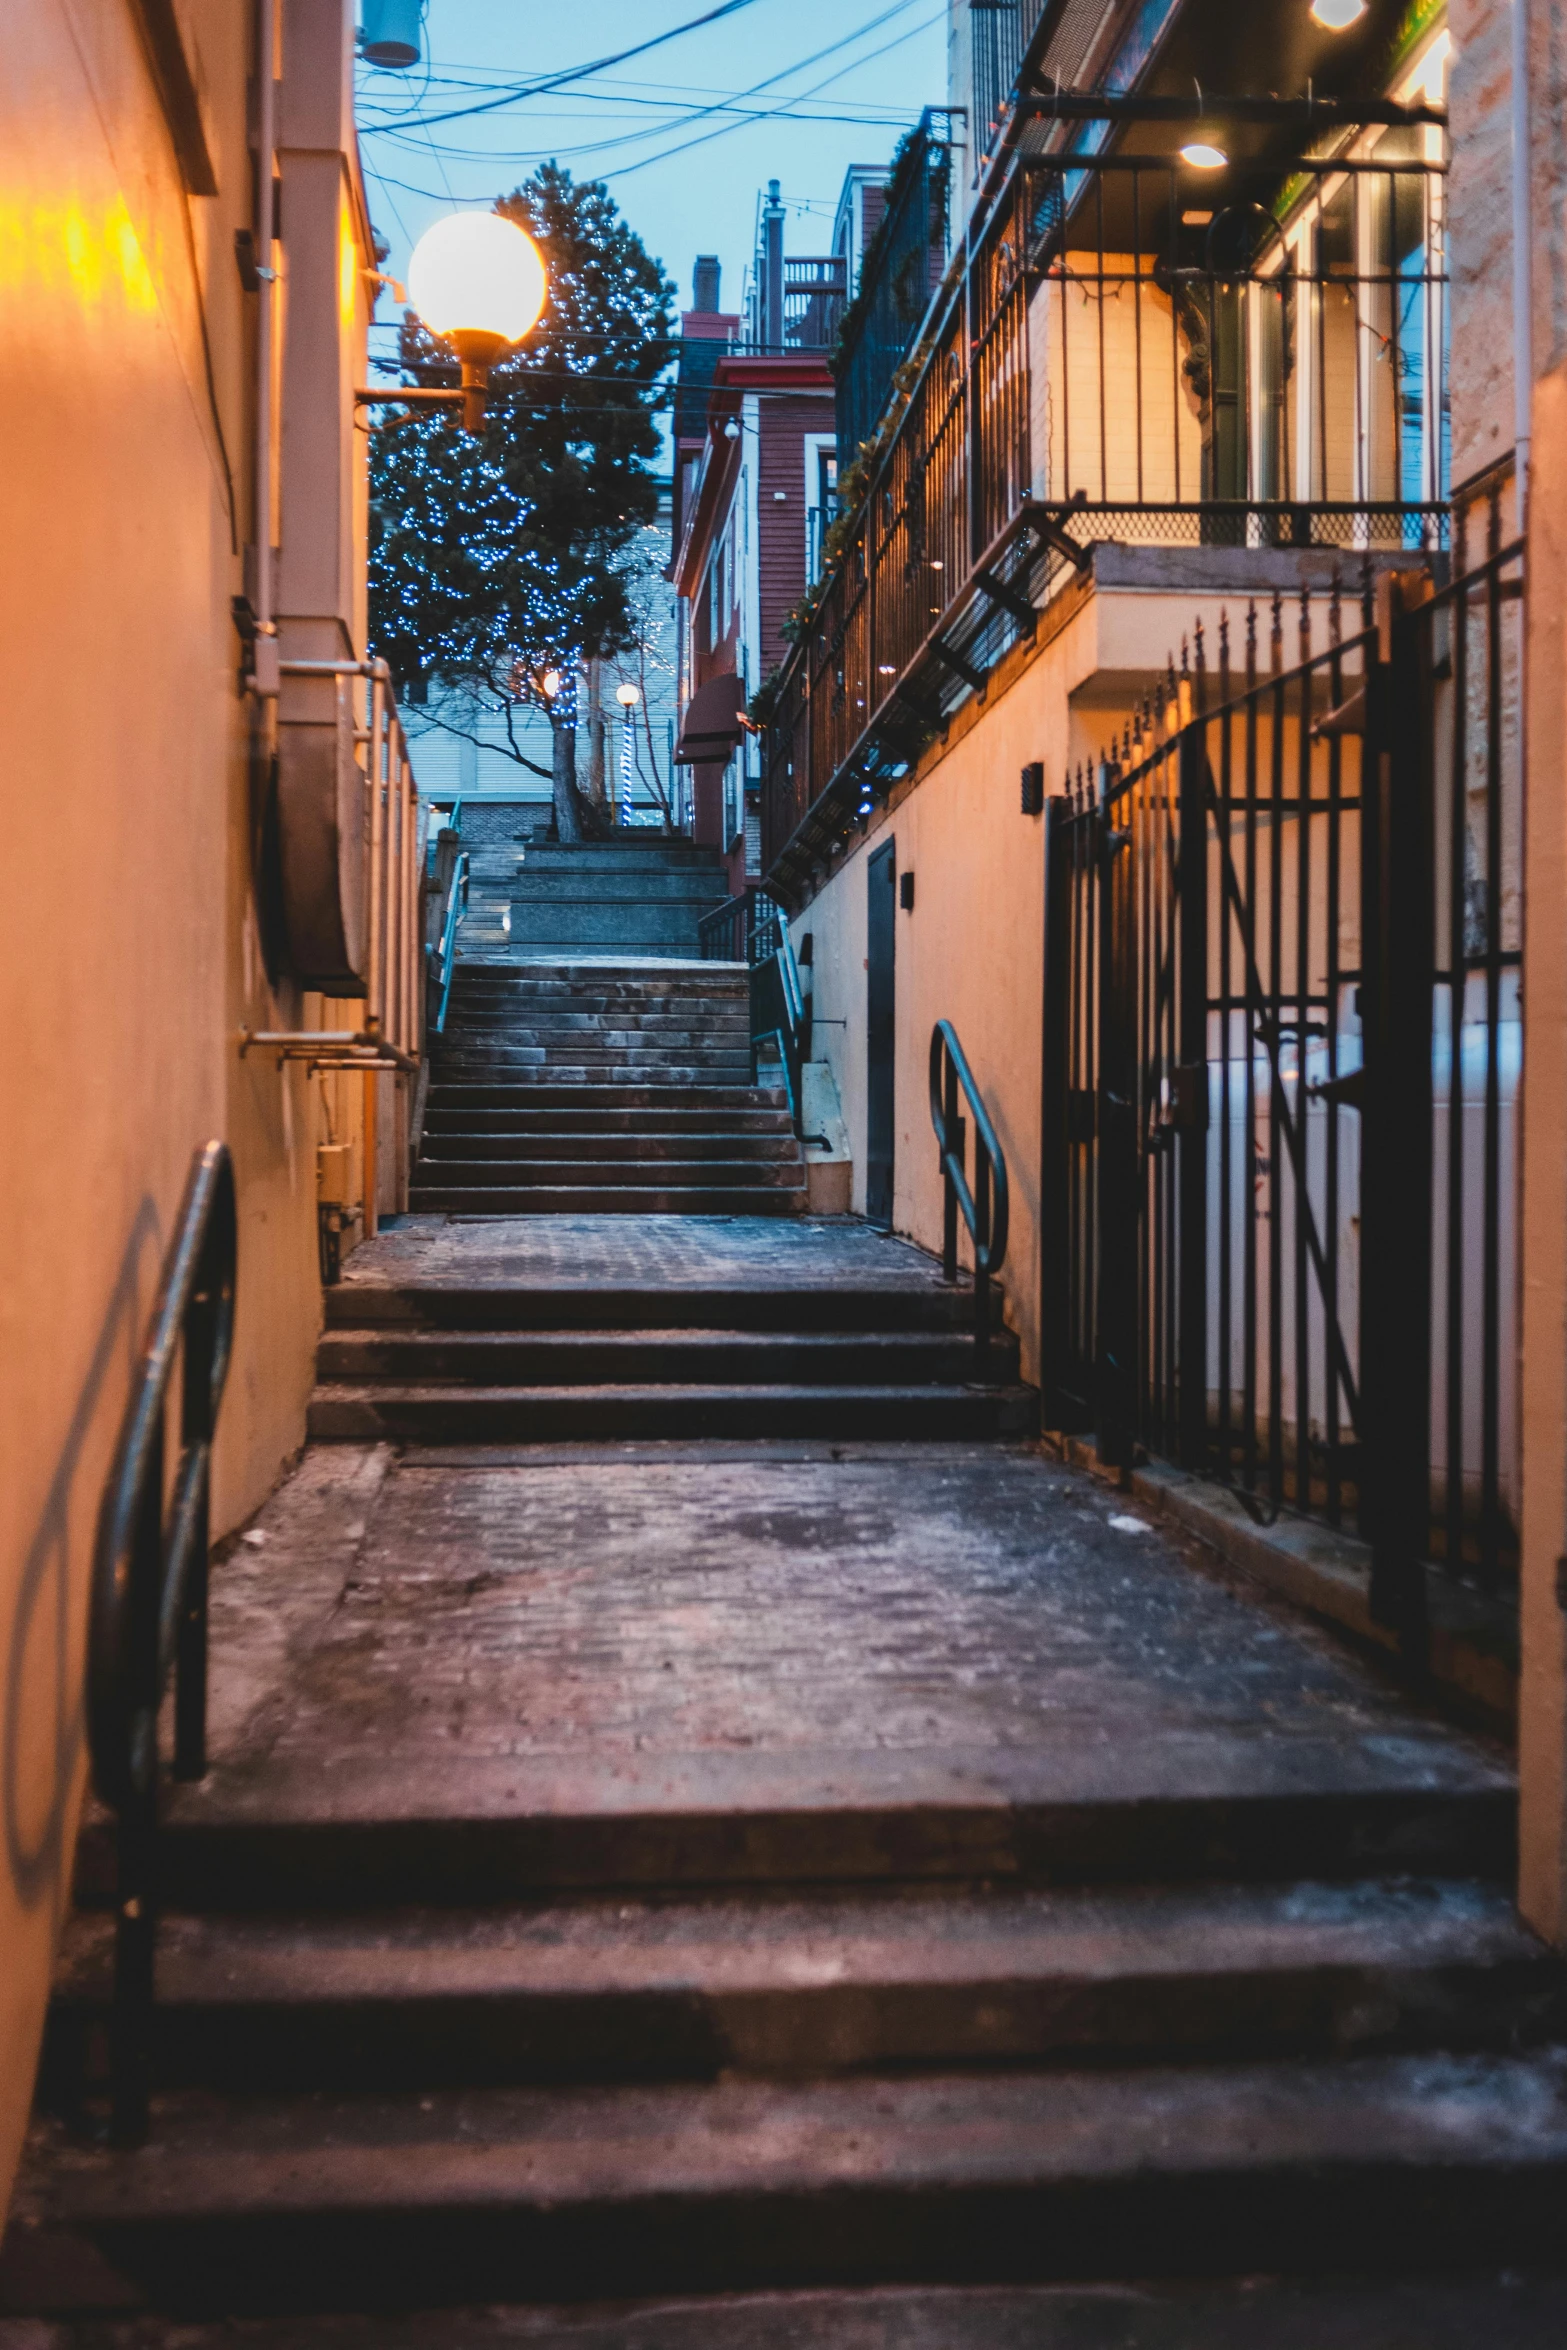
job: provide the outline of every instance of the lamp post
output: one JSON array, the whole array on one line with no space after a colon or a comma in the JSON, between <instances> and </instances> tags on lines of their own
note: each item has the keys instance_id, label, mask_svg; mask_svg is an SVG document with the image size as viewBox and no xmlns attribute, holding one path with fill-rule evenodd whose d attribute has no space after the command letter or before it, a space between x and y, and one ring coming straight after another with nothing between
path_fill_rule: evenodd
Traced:
<instances>
[{"instance_id":1,"label":"lamp post","mask_svg":"<svg viewBox=\"0 0 1567 2350\"><path fill-rule=\"evenodd\" d=\"M424 325L451 346L462 367L463 425L474 434L482 428L489 370L527 335L543 309L548 287L543 263L533 241L514 223L495 212L457 212L439 219L418 241L408 267L409 299Z\"/></svg>"},{"instance_id":2,"label":"lamp post","mask_svg":"<svg viewBox=\"0 0 1567 2350\"><path fill-rule=\"evenodd\" d=\"M623 824L629 822L633 813L634 798L633 791L634 760L633 741L633 713L641 698L639 687L628 681L617 686L615 699L622 709L622 732L620 752L621 793L620 798L620 819Z\"/></svg>"}]
</instances>

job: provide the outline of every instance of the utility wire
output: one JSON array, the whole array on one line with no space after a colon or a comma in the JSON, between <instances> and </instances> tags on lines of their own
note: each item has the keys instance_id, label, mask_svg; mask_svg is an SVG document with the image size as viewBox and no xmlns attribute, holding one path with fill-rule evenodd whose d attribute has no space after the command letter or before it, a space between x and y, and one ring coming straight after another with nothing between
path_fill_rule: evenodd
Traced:
<instances>
[{"instance_id":1,"label":"utility wire","mask_svg":"<svg viewBox=\"0 0 1567 2350\"><path fill-rule=\"evenodd\" d=\"M860 56L825 78L811 90L792 94L779 107L752 119L767 120L782 116L786 107L818 94L839 79L882 56L945 19L945 5L915 26L907 28L877 49ZM650 165L666 161L727 135L741 125L730 121L675 146L601 175L605 181L625 177ZM848 36L851 41L899 13L914 0L899 0L899 5L859 28L859 34ZM818 58L802 61L799 71L832 51L818 52ZM769 86L764 83L740 95L750 96ZM847 46L847 41L833 46Z\"/></svg>"},{"instance_id":2,"label":"utility wire","mask_svg":"<svg viewBox=\"0 0 1567 2350\"><path fill-rule=\"evenodd\" d=\"M796 60L741 91L723 94L712 102L689 111L682 121L654 125L604 141L583 143L569 149L545 149L518 152L514 160L525 160L529 155L553 152L576 156L624 146L627 142L656 138L672 130L683 129L711 119L715 114L736 109L743 100L760 96L783 82L849 47L917 4L917 0L893 0L893 4L875 13L853 29L813 53ZM790 94L777 108L762 110L743 119L765 120L781 118L786 109L819 94L846 73L886 52L878 49L826 78L811 91ZM494 111L497 106L518 102L519 93L510 93L487 105L423 118L408 117L427 127L474 113ZM366 137L396 137L404 126L399 120L364 125ZM686 151L682 146L666 151L673 154ZM485 151L469 151L478 161ZM737 124L719 125L719 133ZM649 162L661 159L656 156L642 159ZM637 163L625 169L641 168Z\"/></svg>"},{"instance_id":3,"label":"utility wire","mask_svg":"<svg viewBox=\"0 0 1567 2350\"><path fill-rule=\"evenodd\" d=\"M431 124L486 113L564 87L645 54L681 36L755 4L755 0L720 0L720 4L685 22L626 49L530 83L517 84L487 100L422 119Z\"/></svg>"}]
</instances>

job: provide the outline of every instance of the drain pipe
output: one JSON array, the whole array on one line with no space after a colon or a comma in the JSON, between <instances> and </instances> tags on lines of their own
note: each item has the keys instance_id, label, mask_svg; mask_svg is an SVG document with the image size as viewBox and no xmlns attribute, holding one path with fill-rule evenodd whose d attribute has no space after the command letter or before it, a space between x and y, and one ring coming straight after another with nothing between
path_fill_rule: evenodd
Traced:
<instances>
[{"instance_id":1,"label":"drain pipe","mask_svg":"<svg viewBox=\"0 0 1567 2350\"><path fill-rule=\"evenodd\" d=\"M275 238L276 104L276 0L257 0L258 53L257 58L256 210L257 273L260 281L256 341L254 488L255 590L254 594L255 628L250 685L257 697L275 698L280 690L279 649L276 630L272 541L273 483L273 356L276 270L273 265Z\"/></svg>"},{"instance_id":2,"label":"drain pipe","mask_svg":"<svg viewBox=\"0 0 1567 2350\"><path fill-rule=\"evenodd\" d=\"M1513 272L1513 345L1515 436L1515 496L1517 529L1520 536L1526 528L1530 485L1533 356L1530 179L1530 73L1528 0L1511 0L1511 140Z\"/></svg>"}]
</instances>

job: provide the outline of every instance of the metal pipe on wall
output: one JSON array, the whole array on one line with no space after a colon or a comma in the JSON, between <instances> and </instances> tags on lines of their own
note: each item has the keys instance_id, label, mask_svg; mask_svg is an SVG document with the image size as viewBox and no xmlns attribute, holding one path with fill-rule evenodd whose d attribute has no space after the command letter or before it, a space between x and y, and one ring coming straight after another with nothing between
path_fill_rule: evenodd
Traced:
<instances>
[{"instance_id":1,"label":"metal pipe on wall","mask_svg":"<svg viewBox=\"0 0 1567 2350\"><path fill-rule=\"evenodd\" d=\"M257 693L276 695L278 688L272 548L273 478L273 370L275 303L276 52L277 0L257 0L256 223L256 258L259 281L256 346L254 481L254 606L257 634L252 653L252 682Z\"/></svg>"},{"instance_id":2,"label":"metal pipe on wall","mask_svg":"<svg viewBox=\"0 0 1567 2350\"><path fill-rule=\"evenodd\" d=\"M1526 528L1532 431L1533 355L1530 193L1530 76L1528 0L1511 0L1511 128L1515 457L1515 490L1517 525L1520 536Z\"/></svg>"}]
</instances>

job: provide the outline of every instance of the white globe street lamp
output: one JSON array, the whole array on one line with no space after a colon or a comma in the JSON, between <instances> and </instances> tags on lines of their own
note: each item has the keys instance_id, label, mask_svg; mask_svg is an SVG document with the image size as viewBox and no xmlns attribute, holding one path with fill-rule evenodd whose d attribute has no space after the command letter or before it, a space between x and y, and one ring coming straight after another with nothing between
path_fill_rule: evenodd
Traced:
<instances>
[{"instance_id":1,"label":"white globe street lamp","mask_svg":"<svg viewBox=\"0 0 1567 2350\"><path fill-rule=\"evenodd\" d=\"M616 700L628 714L640 701L640 691L634 683L626 682L616 688Z\"/></svg>"},{"instance_id":2,"label":"white globe street lamp","mask_svg":"<svg viewBox=\"0 0 1567 2350\"><path fill-rule=\"evenodd\" d=\"M408 269L409 298L425 327L452 346L462 366L465 428L475 433L482 424L489 369L530 331L543 309L548 287L543 262L530 237L502 214L472 211L449 214L432 225L416 244Z\"/></svg>"}]
</instances>

